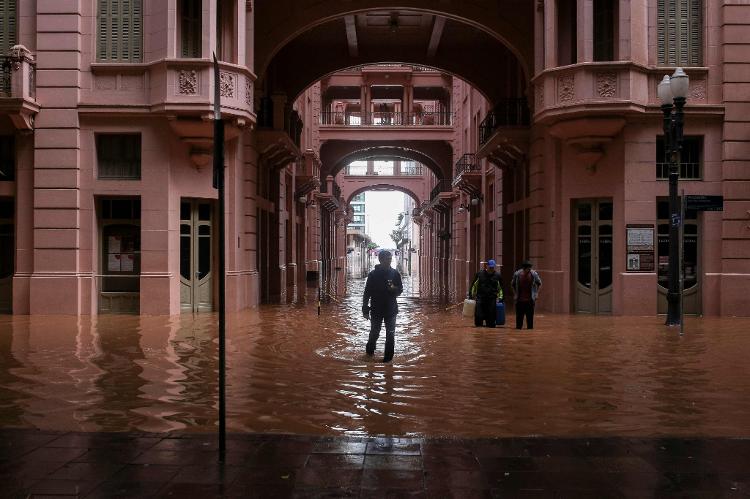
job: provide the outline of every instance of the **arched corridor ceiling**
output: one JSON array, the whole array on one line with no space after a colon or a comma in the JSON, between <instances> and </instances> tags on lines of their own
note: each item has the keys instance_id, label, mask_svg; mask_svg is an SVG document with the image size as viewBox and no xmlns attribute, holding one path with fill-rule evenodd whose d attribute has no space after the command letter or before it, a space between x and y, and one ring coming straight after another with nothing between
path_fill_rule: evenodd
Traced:
<instances>
[{"instance_id":1,"label":"arched corridor ceiling","mask_svg":"<svg viewBox=\"0 0 750 499\"><path fill-rule=\"evenodd\" d=\"M377 141L369 140L361 141L329 140L322 144L320 151L321 167L321 178L325 179L327 175L335 175L353 161L380 158L396 157L416 161L421 163L432 171L438 179L450 178L452 174L452 149L450 145L442 141L418 141L414 140L392 141Z\"/></svg>"},{"instance_id":2,"label":"arched corridor ceiling","mask_svg":"<svg viewBox=\"0 0 750 499\"><path fill-rule=\"evenodd\" d=\"M391 7L387 2L357 0L333 2L286 0L272 1L259 1L256 14L256 67L261 78L266 78L266 91L283 92L292 100L314 82L335 71L362 64L393 62L431 66L464 79L481 91L491 103L503 98L520 96L528 79L533 43L533 2L528 0L506 0L487 2L449 0L439 1L403 1L400 7Z\"/></svg>"}]
</instances>

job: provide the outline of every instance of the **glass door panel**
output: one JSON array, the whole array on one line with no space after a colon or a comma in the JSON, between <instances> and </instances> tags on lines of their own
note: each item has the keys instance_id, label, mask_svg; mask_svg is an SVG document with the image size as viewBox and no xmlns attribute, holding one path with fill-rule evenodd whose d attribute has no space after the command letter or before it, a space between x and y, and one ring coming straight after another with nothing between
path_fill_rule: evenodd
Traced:
<instances>
[{"instance_id":1,"label":"glass door panel","mask_svg":"<svg viewBox=\"0 0 750 499\"><path fill-rule=\"evenodd\" d=\"M610 200L579 200L575 206L575 239L574 243L575 259L575 310L579 313L606 314L612 312L613 254L613 227L612 223L613 205Z\"/></svg>"}]
</instances>

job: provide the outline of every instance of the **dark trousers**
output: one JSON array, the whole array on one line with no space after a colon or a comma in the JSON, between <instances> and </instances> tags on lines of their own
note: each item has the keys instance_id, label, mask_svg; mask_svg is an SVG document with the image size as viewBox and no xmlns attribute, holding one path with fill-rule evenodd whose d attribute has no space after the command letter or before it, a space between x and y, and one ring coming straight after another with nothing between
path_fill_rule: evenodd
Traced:
<instances>
[{"instance_id":1,"label":"dark trousers","mask_svg":"<svg viewBox=\"0 0 750 499\"><path fill-rule=\"evenodd\" d=\"M516 329L522 329L524 316L526 317L527 327L529 329L533 329L533 325L534 309L535 305L533 301L529 301L527 302L516 302L515 306L516 316Z\"/></svg>"},{"instance_id":2,"label":"dark trousers","mask_svg":"<svg viewBox=\"0 0 750 499\"><path fill-rule=\"evenodd\" d=\"M395 342L395 336L396 314L390 315L386 315L382 312L371 311L371 328L366 348L367 355L373 355L375 351L377 341L380 335L382 324L385 321L386 337L385 348L383 361L388 362L392 360L394 354Z\"/></svg>"},{"instance_id":3,"label":"dark trousers","mask_svg":"<svg viewBox=\"0 0 750 499\"><path fill-rule=\"evenodd\" d=\"M478 297L476 301L475 314L475 327L481 327L485 321L487 326L488 327L494 328L496 320L496 301L492 298L487 298L483 299Z\"/></svg>"}]
</instances>

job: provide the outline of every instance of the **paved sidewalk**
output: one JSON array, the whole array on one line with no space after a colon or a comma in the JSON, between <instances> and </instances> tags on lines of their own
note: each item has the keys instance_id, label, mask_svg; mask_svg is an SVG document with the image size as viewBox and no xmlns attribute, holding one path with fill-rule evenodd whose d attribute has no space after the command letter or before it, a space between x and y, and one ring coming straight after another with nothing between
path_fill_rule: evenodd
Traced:
<instances>
[{"instance_id":1,"label":"paved sidewalk","mask_svg":"<svg viewBox=\"0 0 750 499\"><path fill-rule=\"evenodd\" d=\"M417 498L489 498L724 497L750 497L750 439L551 438L459 439L411 438L362 438L256 434L229 435L226 466L217 465L216 437L200 434L72 433L0 429L0 498L55 497L111 498L115 497L244 498L304 497Z\"/></svg>"}]
</instances>

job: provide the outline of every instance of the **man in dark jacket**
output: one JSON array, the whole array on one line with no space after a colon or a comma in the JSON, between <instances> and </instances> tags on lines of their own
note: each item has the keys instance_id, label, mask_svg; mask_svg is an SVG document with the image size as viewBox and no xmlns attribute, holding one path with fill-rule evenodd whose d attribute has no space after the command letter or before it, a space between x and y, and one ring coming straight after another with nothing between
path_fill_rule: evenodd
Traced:
<instances>
[{"instance_id":1,"label":"man in dark jacket","mask_svg":"<svg viewBox=\"0 0 750 499\"><path fill-rule=\"evenodd\" d=\"M373 356L383 321L385 321L386 339L384 357L383 362L389 362L393 359L395 344L395 329L396 317L398 310L396 298L402 293L403 288L400 274L391 267L392 256L389 251L382 251L378 253L379 264L368 274L364 293L362 310L363 316L371 321L371 328L368 342L366 348L366 354Z\"/></svg>"},{"instance_id":2,"label":"man in dark jacket","mask_svg":"<svg viewBox=\"0 0 750 499\"><path fill-rule=\"evenodd\" d=\"M494 329L497 315L496 304L504 300L502 281L499 274L495 272L496 261L490 259L487 263L487 268L477 273L470 289L470 297L476 297L475 316L475 327L481 327L485 321L487 326Z\"/></svg>"}]
</instances>

